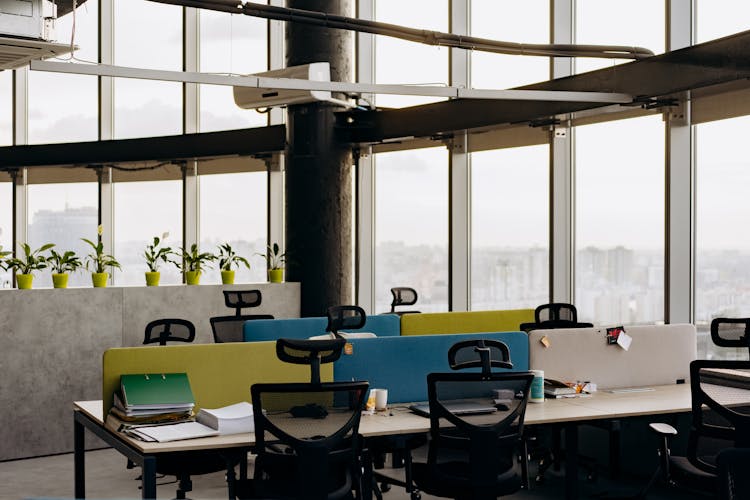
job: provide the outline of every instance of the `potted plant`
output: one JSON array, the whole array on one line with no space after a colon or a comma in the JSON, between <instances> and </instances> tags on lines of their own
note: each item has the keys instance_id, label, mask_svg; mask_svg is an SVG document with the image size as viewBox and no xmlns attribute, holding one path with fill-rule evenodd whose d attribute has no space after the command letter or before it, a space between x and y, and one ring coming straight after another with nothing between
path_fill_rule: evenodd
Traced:
<instances>
[{"instance_id":1,"label":"potted plant","mask_svg":"<svg viewBox=\"0 0 750 500\"><path fill-rule=\"evenodd\" d=\"M69 273L74 272L83 265L80 260L73 251L66 251L61 254L52 249L50 252L50 257L47 259L51 266L53 272L52 274L53 288L67 288Z\"/></svg>"},{"instance_id":2,"label":"potted plant","mask_svg":"<svg viewBox=\"0 0 750 500\"><path fill-rule=\"evenodd\" d=\"M145 273L146 286L158 286L160 279L159 264L172 262L169 257L175 252L169 247L159 245L168 237L169 233L165 232L160 239L157 235L153 238L153 242L147 246L144 255L149 271Z\"/></svg>"},{"instance_id":3,"label":"potted plant","mask_svg":"<svg viewBox=\"0 0 750 500\"><path fill-rule=\"evenodd\" d=\"M232 268L233 264L238 267L241 263L248 269L250 269L250 265L247 259L236 254L228 242L222 245L219 245L218 264L221 274L222 284L234 284L235 272Z\"/></svg>"},{"instance_id":4,"label":"potted plant","mask_svg":"<svg viewBox=\"0 0 750 500\"><path fill-rule=\"evenodd\" d=\"M86 256L86 265L92 272L92 282L94 287L106 287L109 274L105 269L113 267L121 269L119 262L111 255L104 253L102 238L103 227L100 224L97 229L97 242L95 243L88 239L82 237L82 240L92 247L93 252Z\"/></svg>"},{"instance_id":5,"label":"potted plant","mask_svg":"<svg viewBox=\"0 0 750 500\"><path fill-rule=\"evenodd\" d=\"M216 259L216 256L208 252L199 252L198 245L193 243L188 251L184 247L180 248L180 252L183 266L182 269L185 275L185 280L188 285L199 285L200 277L203 267L209 267L208 263Z\"/></svg>"},{"instance_id":6,"label":"potted plant","mask_svg":"<svg viewBox=\"0 0 750 500\"><path fill-rule=\"evenodd\" d=\"M266 259L268 270L269 281L272 283L281 283L283 280L283 265L286 260L286 252L282 253L277 242L267 247L267 254L258 254Z\"/></svg>"},{"instance_id":7,"label":"potted plant","mask_svg":"<svg viewBox=\"0 0 750 500\"><path fill-rule=\"evenodd\" d=\"M6 270L8 269L8 265L6 261L5 262L6 257L7 257L13 253L10 251L3 251L2 249L2 245L0 245L0 270Z\"/></svg>"},{"instance_id":8,"label":"potted plant","mask_svg":"<svg viewBox=\"0 0 750 500\"><path fill-rule=\"evenodd\" d=\"M37 249L32 251L29 245L25 243L21 245L24 253L23 258L15 258L7 259L6 264L7 268L15 269L16 275L17 285L19 289L31 289L33 281L33 271L43 269L47 267L47 257L41 253L55 246L52 243L46 244Z\"/></svg>"}]
</instances>

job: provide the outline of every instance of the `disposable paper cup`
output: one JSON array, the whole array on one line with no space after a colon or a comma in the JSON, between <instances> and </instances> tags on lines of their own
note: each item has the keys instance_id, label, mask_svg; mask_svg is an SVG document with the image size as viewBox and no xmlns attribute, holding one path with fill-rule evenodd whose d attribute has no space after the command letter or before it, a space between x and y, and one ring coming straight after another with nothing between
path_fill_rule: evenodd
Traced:
<instances>
[{"instance_id":1,"label":"disposable paper cup","mask_svg":"<svg viewBox=\"0 0 750 500\"><path fill-rule=\"evenodd\" d=\"M531 370L534 376L531 386L530 392L530 396L529 401L533 403L544 403L544 370Z\"/></svg>"},{"instance_id":2,"label":"disposable paper cup","mask_svg":"<svg viewBox=\"0 0 750 500\"><path fill-rule=\"evenodd\" d=\"M387 409L387 405L388 391L387 389L372 389L370 393L375 395L375 409L378 411L383 411Z\"/></svg>"}]
</instances>

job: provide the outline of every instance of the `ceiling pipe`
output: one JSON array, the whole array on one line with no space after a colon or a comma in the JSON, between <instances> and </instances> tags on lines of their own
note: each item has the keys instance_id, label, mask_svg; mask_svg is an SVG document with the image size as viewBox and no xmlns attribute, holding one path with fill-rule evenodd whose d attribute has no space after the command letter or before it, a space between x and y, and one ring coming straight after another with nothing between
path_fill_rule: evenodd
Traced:
<instances>
[{"instance_id":1,"label":"ceiling pipe","mask_svg":"<svg viewBox=\"0 0 750 500\"><path fill-rule=\"evenodd\" d=\"M554 44L530 44L500 41L434 31L417 29L391 24L317 12L273 6L235 0L149 0L154 2L240 14L274 20L303 23L322 27L348 30L392 37L424 44L503 54L554 57L584 57L626 59L641 59L654 56L650 50L642 47L599 45Z\"/></svg>"}]
</instances>

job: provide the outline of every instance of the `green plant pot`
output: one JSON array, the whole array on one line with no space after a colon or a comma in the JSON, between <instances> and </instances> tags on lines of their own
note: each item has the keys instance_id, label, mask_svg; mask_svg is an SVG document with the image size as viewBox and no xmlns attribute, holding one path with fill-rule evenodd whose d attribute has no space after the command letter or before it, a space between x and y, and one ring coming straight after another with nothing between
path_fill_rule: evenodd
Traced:
<instances>
[{"instance_id":1,"label":"green plant pot","mask_svg":"<svg viewBox=\"0 0 750 500\"><path fill-rule=\"evenodd\" d=\"M68 273L52 273L53 288L67 288L69 275Z\"/></svg>"},{"instance_id":2,"label":"green plant pot","mask_svg":"<svg viewBox=\"0 0 750 500\"><path fill-rule=\"evenodd\" d=\"M201 271L186 271L185 273L185 277L187 285L199 285L201 273Z\"/></svg>"},{"instance_id":3,"label":"green plant pot","mask_svg":"<svg viewBox=\"0 0 750 500\"><path fill-rule=\"evenodd\" d=\"M93 287L106 287L109 275L110 274L105 272L103 273L92 273L92 279Z\"/></svg>"},{"instance_id":4,"label":"green plant pot","mask_svg":"<svg viewBox=\"0 0 750 500\"><path fill-rule=\"evenodd\" d=\"M16 278L17 284L18 289L31 289L33 281L33 274L16 274Z\"/></svg>"},{"instance_id":5,"label":"green plant pot","mask_svg":"<svg viewBox=\"0 0 750 500\"><path fill-rule=\"evenodd\" d=\"M221 270L221 274L222 284L229 285L234 284L235 276L235 271L233 270Z\"/></svg>"},{"instance_id":6,"label":"green plant pot","mask_svg":"<svg viewBox=\"0 0 750 500\"><path fill-rule=\"evenodd\" d=\"M145 278L147 287L148 286L159 286L160 278L160 272L145 272Z\"/></svg>"},{"instance_id":7,"label":"green plant pot","mask_svg":"<svg viewBox=\"0 0 750 500\"><path fill-rule=\"evenodd\" d=\"M282 269L271 269L268 271L269 281L272 283L281 283L283 280L283 274L284 270Z\"/></svg>"}]
</instances>

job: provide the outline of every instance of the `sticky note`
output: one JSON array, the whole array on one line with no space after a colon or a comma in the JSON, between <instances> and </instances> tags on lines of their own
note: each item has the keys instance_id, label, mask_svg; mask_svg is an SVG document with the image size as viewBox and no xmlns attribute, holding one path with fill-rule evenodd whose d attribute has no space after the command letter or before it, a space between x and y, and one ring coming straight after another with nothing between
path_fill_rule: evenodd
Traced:
<instances>
[{"instance_id":1,"label":"sticky note","mask_svg":"<svg viewBox=\"0 0 750 500\"><path fill-rule=\"evenodd\" d=\"M628 350L632 342L632 337L625 333L626 332L621 332L618 337L617 340L617 344L623 349L627 351Z\"/></svg>"},{"instance_id":2,"label":"sticky note","mask_svg":"<svg viewBox=\"0 0 750 500\"><path fill-rule=\"evenodd\" d=\"M546 348L550 347L550 343L551 344L548 337L547 336L543 336L540 340L540 343Z\"/></svg>"}]
</instances>

